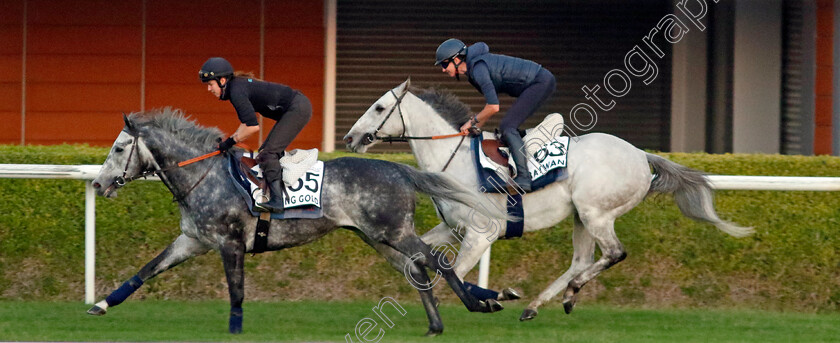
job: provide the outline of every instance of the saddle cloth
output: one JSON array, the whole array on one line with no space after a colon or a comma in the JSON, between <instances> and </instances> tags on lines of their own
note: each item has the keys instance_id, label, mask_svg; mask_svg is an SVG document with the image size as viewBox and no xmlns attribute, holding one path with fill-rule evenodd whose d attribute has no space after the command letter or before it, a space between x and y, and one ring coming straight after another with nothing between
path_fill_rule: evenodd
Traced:
<instances>
[{"instance_id":1,"label":"saddle cloth","mask_svg":"<svg viewBox=\"0 0 840 343\"><path fill-rule=\"evenodd\" d=\"M280 159L283 166L283 180L287 195L284 199L284 211L280 213L271 213L271 219L314 218L319 218L323 216L321 205L321 192L323 188L324 172L324 162L317 160L317 149L309 150L293 150ZM267 197L263 197L264 181L261 176L261 170L252 157L254 153L243 153L238 151L228 154L230 175L237 187L241 196L246 203L252 215L258 216L262 213L256 207L255 203L267 201Z\"/></svg>"},{"instance_id":2,"label":"saddle cloth","mask_svg":"<svg viewBox=\"0 0 840 343\"><path fill-rule=\"evenodd\" d=\"M569 137L561 136L563 125L563 120L560 114L555 113L550 115L534 129L528 130L526 135L523 139L529 159L528 167L533 190L538 190L554 182L562 180L568 177L566 170L566 158L568 150ZM507 193L505 181L516 177L516 171L515 164L506 147L501 147L499 142L495 138L492 133L484 132L483 134L472 139L471 143L476 163L478 177L481 191L487 193Z\"/></svg>"}]
</instances>

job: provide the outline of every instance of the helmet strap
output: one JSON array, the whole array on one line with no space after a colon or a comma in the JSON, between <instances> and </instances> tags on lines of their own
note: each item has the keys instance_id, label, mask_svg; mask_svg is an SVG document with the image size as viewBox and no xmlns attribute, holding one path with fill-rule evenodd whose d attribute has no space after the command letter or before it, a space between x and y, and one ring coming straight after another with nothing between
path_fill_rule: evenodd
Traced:
<instances>
[{"instance_id":1,"label":"helmet strap","mask_svg":"<svg viewBox=\"0 0 840 343\"><path fill-rule=\"evenodd\" d=\"M452 61L455 71L456 72L455 77L457 81L460 81L460 77L459 66L464 62L462 58L458 58L460 62L456 63L455 64L454 57L456 56L453 56Z\"/></svg>"}]
</instances>

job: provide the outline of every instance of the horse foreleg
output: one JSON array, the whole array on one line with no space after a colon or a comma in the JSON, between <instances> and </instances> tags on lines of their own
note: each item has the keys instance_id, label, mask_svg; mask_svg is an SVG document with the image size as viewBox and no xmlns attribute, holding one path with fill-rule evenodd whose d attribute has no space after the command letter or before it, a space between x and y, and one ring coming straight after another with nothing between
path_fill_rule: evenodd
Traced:
<instances>
[{"instance_id":1,"label":"horse foreleg","mask_svg":"<svg viewBox=\"0 0 840 343\"><path fill-rule=\"evenodd\" d=\"M605 270L618 263L626 258L626 253L623 246L616 236L613 224L615 219L603 219L589 220L583 219L587 230L598 245L601 251L601 258L596 262L587 267L569 282L565 292L563 300L564 308L567 313L571 312L575 304L577 294L582 286Z\"/></svg>"},{"instance_id":2,"label":"horse foreleg","mask_svg":"<svg viewBox=\"0 0 840 343\"><path fill-rule=\"evenodd\" d=\"M220 254L222 259L228 285L231 307L229 321L229 332L235 334L241 333L242 329L243 313L242 305L244 298L244 268L245 246L243 241L239 238L230 238L220 246Z\"/></svg>"},{"instance_id":3,"label":"horse foreleg","mask_svg":"<svg viewBox=\"0 0 840 343\"><path fill-rule=\"evenodd\" d=\"M431 248L416 236L404 237L399 242L390 242L389 244L405 254L409 254L415 262L421 263L443 276L452 289L470 312L495 312L503 309L502 305L493 299L482 301L470 294L461 280L452 269L451 265L443 252L439 257L432 254Z\"/></svg>"},{"instance_id":4,"label":"horse foreleg","mask_svg":"<svg viewBox=\"0 0 840 343\"><path fill-rule=\"evenodd\" d=\"M575 215L574 222L573 242L574 252L570 268L541 293L523 312L520 318L521 321L530 320L537 316L539 306L555 297L557 294L566 289L571 279L593 263L595 246L595 242L591 235L588 233L577 215ZM568 314L574 305L574 301L571 301L570 306L565 309Z\"/></svg>"},{"instance_id":5,"label":"horse foreleg","mask_svg":"<svg viewBox=\"0 0 840 343\"><path fill-rule=\"evenodd\" d=\"M424 242L432 246L439 246L445 244L450 244L461 243L462 246L461 251L466 251L464 247L472 244L465 240L459 239L460 235L455 232L444 222L439 224L421 237ZM467 287L468 292L480 300L515 300L521 297L514 289L510 288L504 289L501 293L488 289L483 288L471 283L463 282ZM474 262L462 262L466 259L462 257L463 253L459 253L457 264L463 263L468 266L471 263L471 267L464 272L464 276L477 262L478 258ZM459 279L463 280L463 275L459 275ZM481 255L477 255L479 259Z\"/></svg>"},{"instance_id":6,"label":"horse foreleg","mask_svg":"<svg viewBox=\"0 0 840 343\"><path fill-rule=\"evenodd\" d=\"M431 246L434 246L446 243L454 244L459 242L457 236L453 233L451 228L444 222L442 222L424 234L420 237L422 241Z\"/></svg>"},{"instance_id":7,"label":"horse foreleg","mask_svg":"<svg viewBox=\"0 0 840 343\"><path fill-rule=\"evenodd\" d=\"M137 274L126 281L116 290L111 293L107 298L101 301L88 310L87 313L94 315L104 315L109 307L115 306L121 303L129 296L133 293L147 280L183 262L192 257L205 253L210 250L198 241L182 234L161 253L143 267Z\"/></svg>"}]
</instances>

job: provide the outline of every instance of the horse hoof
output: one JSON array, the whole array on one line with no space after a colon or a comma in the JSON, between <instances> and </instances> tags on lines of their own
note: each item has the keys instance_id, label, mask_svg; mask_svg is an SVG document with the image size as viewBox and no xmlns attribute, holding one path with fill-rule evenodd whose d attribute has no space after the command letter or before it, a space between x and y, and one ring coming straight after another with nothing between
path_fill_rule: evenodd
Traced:
<instances>
[{"instance_id":1,"label":"horse hoof","mask_svg":"<svg viewBox=\"0 0 840 343\"><path fill-rule=\"evenodd\" d=\"M525 321L533 319L537 316L538 312L534 309L526 308L523 312L519 320L521 321Z\"/></svg>"},{"instance_id":2,"label":"horse hoof","mask_svg":"<svg viewBox=\"0 0 840 343\"><path fill-rule=\"evenodd\" d=\"M489 299L485 301L487 306L488 311L486 312L490 313L497 312L503 310L504 308L498 301L491 299Z\"/></svg>"},{"instance_id":3,"label":"horse hoof","mask_svg":"<svg viewBox=\"0 0 840 343\"><path fill-rule=\"evenodd\" d=\"M570 298L572 299L566 300L563 303L564 310L566 314L570 314L572 311L574 307L576 302L576 298L574 297Z\"/></svg>"},{"instance_id":4,"label":"horse hoof","mask_svg":"<svg viewBox=\"0 0 840 343\"><path fill-rule=\"evenodd\" d=\"M106 314L106 310L98 306L94 305L93 307L88 310L87 311L88 314L93 315L101 316Z\"/></svg>"},{"instance_id":5,"label":"horse hoof","mask_svg":"<svg viewBox=\"0 0 840 343\"><path fill-rule=\"evenodd\" d=\"M511 288L507 288L502 291L502 296L500 300L505 301L513 300L517 300L521 298L521 296L515 289Z\"/></svg>"},{"instance_id":6,"label":"horse hoof","mask_svg":"<svg viewBox=\"0 0 840 343\"><path fill-rule=\"evenodd\" d=\"M438 329L430 328L425 335L427 337L434 337L443 333L443 328Z\"/></svg>"}]
</instances>

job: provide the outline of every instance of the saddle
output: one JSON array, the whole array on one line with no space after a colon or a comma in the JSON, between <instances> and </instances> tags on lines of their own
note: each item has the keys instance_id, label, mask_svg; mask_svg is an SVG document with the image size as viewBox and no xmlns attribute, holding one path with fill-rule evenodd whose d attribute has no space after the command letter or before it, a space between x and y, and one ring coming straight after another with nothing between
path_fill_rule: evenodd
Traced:
<instances>
[{"instance_id":1,"label":"saddle","mask_svg":"<svg viewBox=\"0 0 840 343\"><path fill-rule=\"evenodd\" d=\"M534 128L521 132L529 160L529 171L531 175L533 192L553 182L567 178L565 170L565 156L568 149L569 137L560 136L564 126L562 115L554 113L547 116L544 121ZM472 140L478 171L479 182L482 187L482 191L489 193L501 193L507 191L506 182L516 177L516 171L515 164L507 149L505 142L498 133L484 132Z\"/></svg>"}]
</instances>

